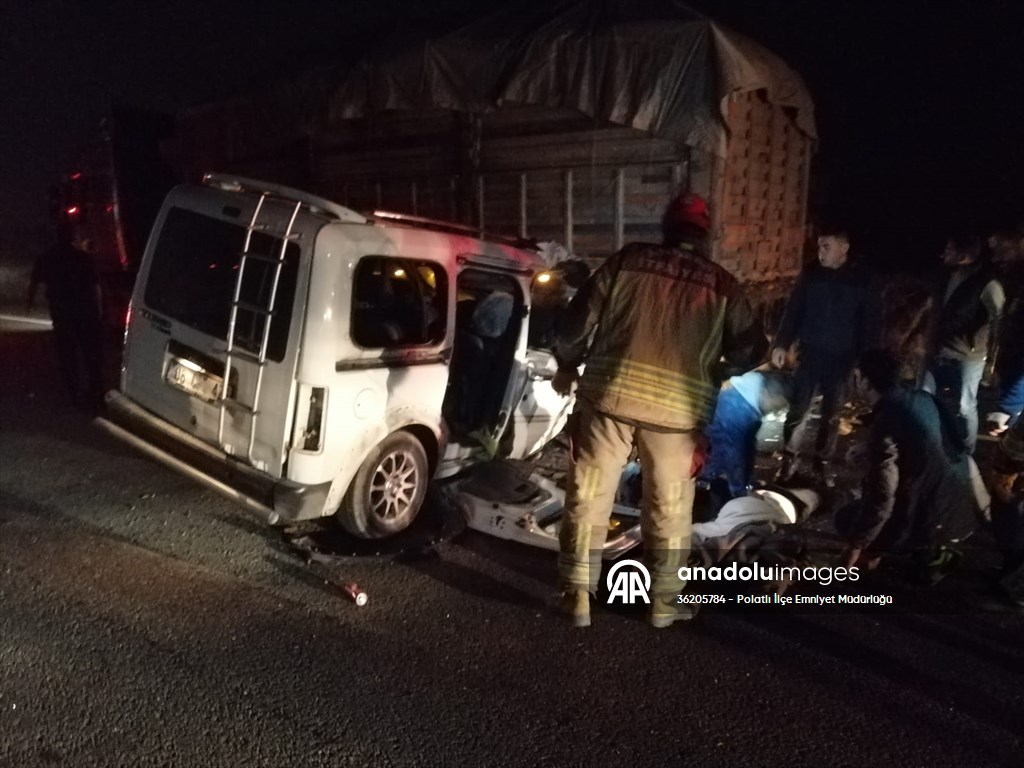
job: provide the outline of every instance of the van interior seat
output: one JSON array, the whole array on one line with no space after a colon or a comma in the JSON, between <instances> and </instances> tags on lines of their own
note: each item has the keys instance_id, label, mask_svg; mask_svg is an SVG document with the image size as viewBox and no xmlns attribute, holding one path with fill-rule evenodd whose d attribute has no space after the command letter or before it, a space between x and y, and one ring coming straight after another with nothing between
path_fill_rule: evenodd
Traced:
<instances>
[{"instance_id":1,"label":"van interior seat","mask_svg":"<svg viewBox=\"0 0 1024 768\"><path fill-rule=\"evenodd\" d=\"M460 301L457 307L457 329L451 367L452 374L450 395L451 399L450 414L457 429L465 433L488 425L494 414L485 412L494 399L494 389L499 379L503 382L508 375L502 359L514 310L514 297L505 291L493 291L479 299Z\"/></svg>"}]
</instances>

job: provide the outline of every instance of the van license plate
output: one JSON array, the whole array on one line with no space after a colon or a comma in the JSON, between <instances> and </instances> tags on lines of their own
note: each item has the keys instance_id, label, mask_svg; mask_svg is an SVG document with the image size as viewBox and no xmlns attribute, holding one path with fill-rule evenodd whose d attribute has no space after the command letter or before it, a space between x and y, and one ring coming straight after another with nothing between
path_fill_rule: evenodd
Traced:
<instances>
[{"instance_id":1,"label":"van license plate","mask_svg":"<svg viewBox=\"0 0 1024 768\"><path fill-rule=\"evenodd\" d=\"M176 358L171 362L165 377L167 382L173 386L191 395L209 402L213 402L220 399L224 379L203 371L197 371L186 365Z\"/></svg>"}]
</instances>

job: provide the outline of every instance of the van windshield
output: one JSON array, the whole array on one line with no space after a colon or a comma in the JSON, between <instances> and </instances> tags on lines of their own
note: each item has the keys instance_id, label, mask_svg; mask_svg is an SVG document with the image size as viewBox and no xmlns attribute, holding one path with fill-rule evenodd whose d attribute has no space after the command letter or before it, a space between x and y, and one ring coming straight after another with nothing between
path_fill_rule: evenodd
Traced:
<instances>
[{"instance_id":1,"label":"van windshield","mask_svg":"<svg viewBox=\"0 0 1024 768\"><path fill-rule=\"evenodd\" d=\"M227 340L232 301L246 234L246 226L174 207L169 212L161 230L150 267L144 296L145 302L150 309L218 339ZM248 259L246 263L241 287L239 308L236 320L234 346L258 355L262 343L267 315L259 309L274 310L269 330L267 358L279 362L285 357L298 269L299 251L297 244L288 243L272 308L270 304L271 289L282 240L257 231L251 238L249 253L271 258L267 260Z\"/></svg>"}]
</instances>

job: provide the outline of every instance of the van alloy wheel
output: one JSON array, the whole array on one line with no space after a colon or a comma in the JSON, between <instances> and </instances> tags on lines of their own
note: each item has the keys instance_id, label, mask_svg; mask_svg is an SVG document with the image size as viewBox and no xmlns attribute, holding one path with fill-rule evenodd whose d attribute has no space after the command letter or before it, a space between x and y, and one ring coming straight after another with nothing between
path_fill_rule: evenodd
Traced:
<instances>
[{"instance_id":1,"label":"van alloy wheel","mask_svg":"<svg viewBox=\"0 0 1024 768\"><path fill-rule=\"evenodd\" d=\"M388 436L371 452L355 475L337 512L338 522L349 532L362 538L381 538L399 533L409 526L420 511L430 478L426 451L418 439L408 432L398 431Z\"/></svg>"},{"instance_id":2,"label":"van alloy wheel","mask_svg":"<svg viewBox=\"0 0 1024 768\"><path fill-rule=\"evenodd\" d=\"M378 465L371 481L370 490L370 504L373 515L382 520L396 520L407 514L414 500L417 489L424 479L420 477L420 469L411 451L402 450L385 455Z\"/></svg>"}]
</instances>

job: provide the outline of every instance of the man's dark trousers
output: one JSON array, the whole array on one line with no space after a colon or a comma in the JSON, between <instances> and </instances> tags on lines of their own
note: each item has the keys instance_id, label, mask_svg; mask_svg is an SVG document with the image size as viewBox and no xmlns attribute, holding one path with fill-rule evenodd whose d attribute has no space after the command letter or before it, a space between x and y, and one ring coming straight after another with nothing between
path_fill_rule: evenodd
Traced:
<instances>
[{"instance_id":1,"label":"man's dark trousers","mask_svg":"<svg viewBox=\"0 0 1024 768\"><path fill-rule=\"evenodd\" d=\"M820 462L831 462L837 446L839 420L847 392L849 378L854 362L850 354L838 355L817 350L802 350L799 364L794 375L794 393L784 427L785 452L794 455L800 453L793 441L794 433L807 416L810 405L816 391L822 394L821 416L815 444L816 459Z\"/></svg>"}]
</instances>

